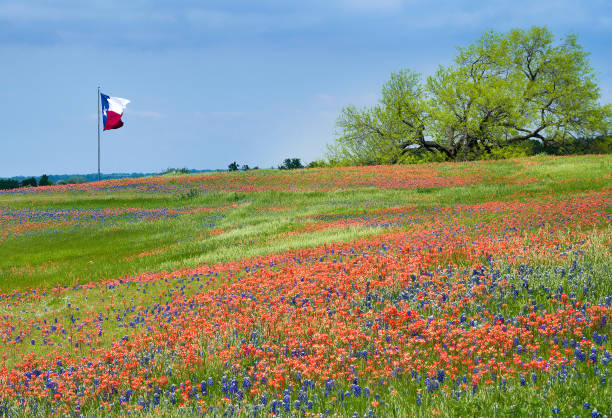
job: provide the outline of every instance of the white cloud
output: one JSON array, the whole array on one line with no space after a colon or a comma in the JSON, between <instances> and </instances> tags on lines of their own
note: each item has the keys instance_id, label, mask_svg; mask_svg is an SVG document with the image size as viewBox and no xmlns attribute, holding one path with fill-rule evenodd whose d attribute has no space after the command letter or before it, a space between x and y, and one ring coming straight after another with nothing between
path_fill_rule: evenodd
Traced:
<instances>
[{"instance_id":1,"label":"white cloud","mask_svg":"<svg viewBox=\"0 0 612 418\"><path fill-rule=\"evenodd\" d=\"M405 0L340 0L341 7L358 12L366 12L385 13L398 12L402 10L406 2Z\"/></svg>"},{"instance_id":2,"label":"white cloud","mask_svg":"<svg viewBox=\"0 0 612 418\"><path fill-rule=\"evenodd\" d=\"M452 0L307 0L300 2L282 2L278 0L268 0L258 4L248 3L245 8L234 2L212 5L205 2L167 2L145 5L141 2L121 2L114 0L94 3L88 2L28 0L0 0L0 23L11 23L17 26L5 40L0 40L0 44L15 38L22 39L31 33L32 42L47 42L52 39L59 43L85 43L99 40L101 26L117 34L116 45L187 45L191 42L201 46L203 39L213 43L225 39L249 39L254 35L278 34L306 40L311 28L316 36L327 35L328 28L337 27L343 32L365 28L363 20L383 20L389 31L403 30L407 32L423 29L437 30L494 28L503 31L510 27L548 24L556 28L563 27L578 28L586 26L606 31L612 27L612 12L605 13L608 0L593 0L589 2L578 2L574 0L538 1L516 0L491 0L487 2ZM108 22L100 18L119 8L123 11ZM375 35L385 34L386 28ZM215 35L202 38L202 34Z\"/></svg>"},{"instance_id":3,"label":"white cloud","mask_svg":"<svg viewBox=\"0 0 612 418\"><path fill-rule=\"evenodd\" d=\"M223 118L227 118L240 117L245 115L245 112L237 111L214 111L209 113L211 117Z\"/></svg>"},{"instance_id":4,"label":"white cloud","mask_svg":"<svg viewBox=\"0 0 612 418\"><path fill-rule=\"evenodd\" d=\"M318 93L314 95L315 100L320 103L327 105L331 105L336 104L337 100L335 96L324 93Z\"/></svg>"},{"instance_id":5,"label":"white cloud","mask_svg":"<svg viewBox=\"0 0 612 418\"><path fill-rule=\"evenodd\" d=\"M217 31L229 33L231 31L263 33L272 32L279 30L296 30L302 28L308 27L319 22L323 19L322 15L313 14L303 11L274 13L225 11L210 9L192 9L185 12L186 19L191 25L193 29L198 29L202 31Z\"/></svg>"},{"instance_id":6,"label":"white cloud","mask_svg":"<svg viewBox=\"0 0 612 418\"><path fill-rule=\"evenodd\" d=\"M87 15L77 9L68 10L70 9L56 8L50 7L40 4L28 4L24 2L4 2L0 4L0 18L11 21L55 21L70 18L82 18Z\"/></svg>"},{"instance_id":7,"label":"white cloud","mask_svg":"<svg viewBox=\"0 0 612 418\"><path fill-rule=\"evenodd\" d=\"M211 122L218 121L221 123L226 123L225 121L229 119L243 118L249 115L249 113L241 111L194 111L193 116L197 119L205 119Z\"/></svg>"},{"instance_id":8,"label":"white cloud","mask_svg":"<svg viewBox=\"0 0 612 418\"><path fill-rule=\"evenodd\" d=\"M133 115L138 117L147 118L165 118L167 115L155 111L145 110L139 110L127 108L125 112L127 116L128 115Z\"/></svg>"},{"instance_id":9,"label":"white cloud","mask_svg":"<svg viewBox=\"0 0 612 418\"><path fill-rule=\"evenodd\" d=\"M32 1L28 2L11 0L5 1L0 0L0 19L16 22L53 22L87 20L97 20L111 12L116 10L117 5L106 2L93 3L89 2L52 3L39 1ZM171 13L165 13L161 10L145 10L141 7L128 4L122 4L122 12L112 18L113 20L122 22L144 20L151 22L171 22L175 19Z\"/></svg>"},{"instance_id":10,"label":"white cloud","mask_svg":"<svg viewBox=\"0 0 612 418\"><path fill-rule=\"evenodd\" d=\"M612 16L600 16L597 20L597 24L602 28L607 29L611 29L612 27Z\"/></svg>"}]
</instances>

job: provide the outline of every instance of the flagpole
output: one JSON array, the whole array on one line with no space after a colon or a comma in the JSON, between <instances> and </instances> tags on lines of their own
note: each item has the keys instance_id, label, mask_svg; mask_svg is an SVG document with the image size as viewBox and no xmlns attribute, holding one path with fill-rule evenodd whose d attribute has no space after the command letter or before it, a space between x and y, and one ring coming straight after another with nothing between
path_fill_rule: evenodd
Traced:
<instances>
[{"instance_id":1,"label":"flagpole","mask_svg":"<svg viewBox=\"0 0 612 418\"><path fill-rule=\"evenodd\" d=\"M98 118L98 170L98 181L100 181L100 88L98 85L97 96L97 102L98 110L97 114Z\"/></svg>"}]
</instances>

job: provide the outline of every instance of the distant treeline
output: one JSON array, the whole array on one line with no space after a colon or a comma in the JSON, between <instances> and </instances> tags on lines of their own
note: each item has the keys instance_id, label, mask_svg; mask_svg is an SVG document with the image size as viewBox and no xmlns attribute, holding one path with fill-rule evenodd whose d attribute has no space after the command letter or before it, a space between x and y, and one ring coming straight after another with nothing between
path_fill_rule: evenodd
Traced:
<instances>
[{"instance_id":1,"label":"distant treeline","mask_svg":"<svg viewBox=\"0 0 612 418\"><path fill-rule=\"evenodd\" d=\"M23 187L33 187L51 185L55 184L48 178L50 177L45 174L43 174L38 181L35 177L22 178L22 180L10 179L0 179L0 189L11 189Z\"/></svg>"},{"instance_id":2,"label":"distant treeline","mask_svg":"<svg viewBox=\"0 0 612 418\"><path fill-rule=\"evenodd\" d=\"M294 169L305 168L302 163L300 158L286 158L283 163L278 166L277 169L282 170L289 170ZM256 170L260 168L257 166L251 168L248 164L244 164L241 166L235 161L228 165L228 171L243 171ZM275 167L271 167L272 169Z\"/></svg>"},{"instance_id":3,"label":"distant treeline","mask_svg":"<svg viewBox=\"0 0 612 418\"><path fill-rule=\"evenodd\" d=\"M47 186L56 184L49 176L44 174L38 179L35 177L29 177L19 180L14 178L6 179L0 179L0 189L12 189L24 187L32 187ZM87 177L75 175L58 180L57 184L75 184L88 182Z\"/></svg>"},{"instance_id":4,"label":"distant treeline","mask_svg":"<svg viewBox=\"0 0 612 418\"><path fill-rule=\"evenodd\" d=\"M0 178L0 190L13 189L23 187L33 187L57 184L59 185L66 184L77 184L97 181L98 177L97 173L92 173L88 174L73 174L45 175L38 177L34 177L16 176L11 178L5 179ZM125 178L136 178L152 176L171 172L188 173L211 172L219 170L199 170L183 168L177 169L169 168L157 173L119 173L101 174L101 180L115 180Z\"/></svg>"}]
</instances>

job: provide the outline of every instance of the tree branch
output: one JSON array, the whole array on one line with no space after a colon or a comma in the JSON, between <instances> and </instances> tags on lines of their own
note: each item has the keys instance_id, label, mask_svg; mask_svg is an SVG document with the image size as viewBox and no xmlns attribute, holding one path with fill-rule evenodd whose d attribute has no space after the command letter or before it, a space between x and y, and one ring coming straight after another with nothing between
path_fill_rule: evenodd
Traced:
<instances>
[{"instance_id":1,"label":"tree branch","mask_svg":"<svg viewBox=\"0 0 612 418\"><path fill-rule=\"evenodd\" d=\"M546 142L546 138L541 135L540 132L548 126L544 125L543 125L532 131L525 134L526 135L521 135L510 138L506 141L509 143L514 143L522 141L533 138L537 138L543 141L544 142ZM515 129L520 130L514 127L512 127Z\"/></svg>"},{"instance_id":2,"label":"tree branch","mask_svg":"<svg viewBox=\"0 0 612 418\"><path fill-rule=\"evenodd\" d=\"M447 155L450 159L454 159L456 155L456 152L453 152L454 150L448 148L438 143L433 141L429 141L424 138L422 131L416 135L416 140L421 146L429 151L439 151ZM401 154L403 155L409 152L408 146L414 143L410 141L406 141L401 144L402 149Z\"/></svg>"}]
</instances>

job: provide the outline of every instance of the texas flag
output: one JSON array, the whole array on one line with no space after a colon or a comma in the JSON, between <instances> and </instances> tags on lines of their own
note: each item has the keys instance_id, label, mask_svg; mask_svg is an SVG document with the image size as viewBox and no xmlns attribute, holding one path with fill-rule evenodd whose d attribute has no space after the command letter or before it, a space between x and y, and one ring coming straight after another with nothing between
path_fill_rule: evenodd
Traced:
<instances>
[{"instance_id":1,"label":"texas flag","mask_svg":"<svg viewBox=\"0 0 612 418\"><path fill-rule=\"evenodd\" d=\"M100 93L102 107L103 125L103 130L117 129L123 126L123 122L121 119L123 113L126 106L130 101L126 99L117 97L110 97L104 94Z\"/></svg>"}]
</instances>

